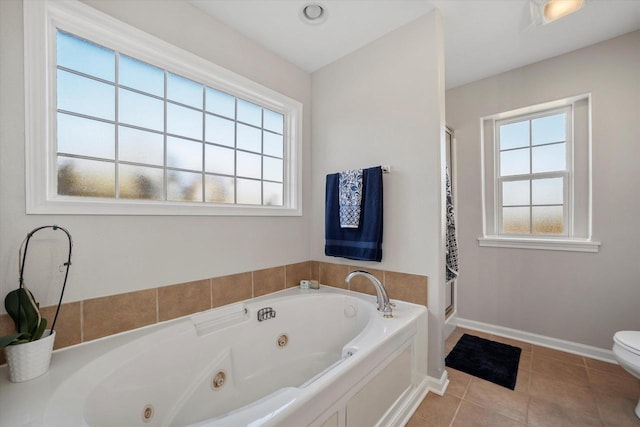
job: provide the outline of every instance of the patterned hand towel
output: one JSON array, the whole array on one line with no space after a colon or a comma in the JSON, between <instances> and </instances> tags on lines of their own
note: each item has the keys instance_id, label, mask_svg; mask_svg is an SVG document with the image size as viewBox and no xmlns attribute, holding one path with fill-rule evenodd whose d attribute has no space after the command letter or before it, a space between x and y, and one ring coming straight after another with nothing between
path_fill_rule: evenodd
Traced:
<instances>
[{"instance_id":1,"label":"patterned hand towel","mask_svg":"<svg viewBox=\"0 0 640 427\"><path fill-rule=\"evenodd\" d=\"M363 180L363 169L354 169L339 173L339 183L340 223L341 228L358 228L360 223Z\"/></svg>"}]
</instances>

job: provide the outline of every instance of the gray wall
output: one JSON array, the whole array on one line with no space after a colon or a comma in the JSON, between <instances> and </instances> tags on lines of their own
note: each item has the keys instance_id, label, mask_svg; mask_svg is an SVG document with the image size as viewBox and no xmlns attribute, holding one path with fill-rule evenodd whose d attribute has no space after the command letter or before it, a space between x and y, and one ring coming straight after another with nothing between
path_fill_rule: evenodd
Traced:
<instances>
[{"instance_id":1,"label":"gray wall","mask_svg":"<svg viewBox=\"0 0 640 427\"><path fill-rule=\"evenodd\" d=\"M640 167L640 32L636 31L608 41L446 91L447 124L454 129L457 144L458 226L461 265L458 294L458 314L463 318L603 348L611 348L614 331L626 329L640 330ZM592 92L593 122L593 239L602 243L599 254L586 253L479 247L477 239L482 233L480 150L480 117L587 92Z\"/></svg>"},{"instance_id":2,"label":"gray wall","mask_svg":"<svg viewBox=\"0 0 640 427\"><path fill-rule=\"evenodd\" d=\"M126 216L79 216L25 215L24 134L23 17L21 0L0 1L0 49L2 56L0 63L0 106L0 294L4 295L17 285L17 256L20 243L28 231L37 226L54 223L68 228L74 237L74 257L65 301L74 301L303 261L309 260L309 210L301 217L266 218L252 217ZM112 16L303 103L304 107L303 146L303 203L306 208L310 203L310 75L304 72L185 2L113 1L86 1L86 3ZM44 305L55 304L59 287L38 284L35 280L30 283ZM30 258L38 252L29 250L31 268L37 268L38 262ZM61 282L63 278L58 275L54 279ZM54 262L49 268L58 269Z\"/></svg>"},{"instance_id":3,"label":"gray wall","mask_svg":"<svg viewBox=\"0 0 640 427\"><path fill-rule=\"evenodd\" d=\"M443 266L442 256L444 251L441 233L442 201L442 170L444 162L444 99L442 27L439 12L434 11L390 33L357 51L317 71L312 74L312 129L313 148L312 206L311 253L313 259L424 275L428 276L430 376L439 378L444 357L442 345L442 323L444 319ZM383 258L382 263L353 261L324 256L325 174L367 166L390 165L392 172L384 177L384 211Z\"/></svg>"}]
</instances>

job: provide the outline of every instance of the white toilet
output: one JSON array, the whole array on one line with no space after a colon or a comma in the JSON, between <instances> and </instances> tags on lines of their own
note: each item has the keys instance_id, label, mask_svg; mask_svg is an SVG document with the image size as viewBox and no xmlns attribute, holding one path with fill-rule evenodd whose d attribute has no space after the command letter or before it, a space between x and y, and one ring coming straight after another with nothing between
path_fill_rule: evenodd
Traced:
<instances>
[{"instance_id":1,"label":"white toilet","mask_svg":"<svg viewBox=\"0 0 640 427\"><path fill-rule=\"evenodd\" d=\"M632 375L640 380L640 331L619 331L614 336L613 354L620 365L622 367ZM640 419L640 400L635 409L636 414Z\"/></svg>"}]
</instances>

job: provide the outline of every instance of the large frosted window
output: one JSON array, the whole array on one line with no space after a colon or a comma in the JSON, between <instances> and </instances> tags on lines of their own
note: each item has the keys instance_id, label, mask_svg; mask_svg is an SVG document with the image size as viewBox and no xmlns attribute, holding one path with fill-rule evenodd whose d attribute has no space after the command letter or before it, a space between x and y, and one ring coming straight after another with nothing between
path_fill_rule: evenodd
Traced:
<instances>
[{"instance_id":1,"label":"large frosted window","mask_svg":"<svg viewBox=\"0 0 640 427\"><path fill-rule=\"evenodd\" d=\"M280 113L104 47L58 29L57 36L57 195L82 197L282 206L285 179L284 166L284 115Z\"/></svg>"},{"instance_id":2,"label":"large frosted window","mask_svg":"<svg viewBox=\"0 0 640 427\"><path fill-rule=\"evenodd\" d=\"M567 219L568 207L567 198L570 173L567 158L571 140L568 122L568 110L563 108L535 115L522 116L496 122L497 147L498 145L496 160L499 166L497 181L499 192L497 211L499 220L499 229L502 234L523 235L568 235Z\"/></svg>"}]
</instances>

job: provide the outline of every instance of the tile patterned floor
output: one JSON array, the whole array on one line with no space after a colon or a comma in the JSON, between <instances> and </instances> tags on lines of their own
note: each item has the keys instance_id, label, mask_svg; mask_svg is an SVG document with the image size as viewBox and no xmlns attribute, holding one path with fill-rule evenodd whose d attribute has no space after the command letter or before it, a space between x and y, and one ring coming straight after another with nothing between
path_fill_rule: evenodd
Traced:
<instances>
[{"instance_id":1,"label":"tile patterned floor","mask_svg":"<svg viewBox=\"0 0 640 427\"><path fill-rule=\"evenodd\" d=\"M457 328L446 341L446 354L452 349L462 335L466 333L520 347L522 351L515 390L511 390L447 367L450 383L444 396L429 393L408 423L406 427L500 427L504 426L551 427L577 426L624 427L640 427L640 420L634 415L634 409L640 395L640 382L617 365L480 332Z\"/></svg>"}]
</instances>

